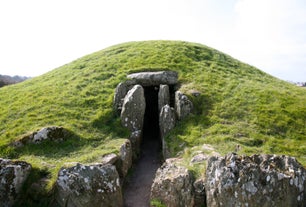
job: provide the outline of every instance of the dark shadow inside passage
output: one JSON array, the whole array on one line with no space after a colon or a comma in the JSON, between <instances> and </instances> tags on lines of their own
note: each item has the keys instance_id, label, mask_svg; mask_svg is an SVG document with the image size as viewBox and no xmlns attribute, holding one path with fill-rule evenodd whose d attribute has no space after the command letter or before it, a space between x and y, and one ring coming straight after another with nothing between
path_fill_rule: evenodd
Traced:
<instances>
[{"instance_id":1,"label":"dark shadow inside passage","mask_svg":"<svg viewBox=\"0 0 306 207\"><path fill-rule=\"evenodd\" d=\"M146 106L144 118L143 133L143 142L145 142L149 140L153 140L159 143L160 139L159 116L158 109L158 97L159 87L157 86L150 86L148 87L144 87Z\"/></svg>"}]
</instances>

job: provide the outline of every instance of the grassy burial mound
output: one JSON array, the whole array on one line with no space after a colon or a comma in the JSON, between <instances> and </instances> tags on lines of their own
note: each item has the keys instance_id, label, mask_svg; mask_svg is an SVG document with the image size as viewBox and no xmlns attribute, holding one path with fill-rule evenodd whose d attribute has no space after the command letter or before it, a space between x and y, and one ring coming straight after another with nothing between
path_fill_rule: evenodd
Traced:
<instances>
[{"instance_id":1,"label":"grassy burial mound","mask_svg":"<svg viewBox=\"0 0 306 207\"><path fill-rule=\"evenodd\" d=\"M125 81L128 74L137 72L166 70L177 71L180 89L193 102L194 108L192 114L185 119L177 123L176 126L166 138L172 157L178 156L190 159L196 151L213 148L213 153L225 154L235 151L240 154L252 154L256 153L283 154L294 156L306 167L306 90L275 78L247 64L241 62L221 52L200 44L178 41L145 41L143 42L133 42L116 45L83 57L40 76L15 85L0 88L0 157L23 160L31 163L34 169L32 177L46 175L50 178L49 190L55 180L60 167L66 164L75 162L88 163L99 161L102 155L111 152L118 152L120 146L129 135L128 131L121 126L120 119L113 109L113 98L116 86L121 82ZM12 143L30 133L48 126L62 126L68 131L69 136L62 142L45 141L40 144L27 144L22 147L13 147ZM199 173L199 169L194 167L195 174Z\"/></svg>"}]
</instances>

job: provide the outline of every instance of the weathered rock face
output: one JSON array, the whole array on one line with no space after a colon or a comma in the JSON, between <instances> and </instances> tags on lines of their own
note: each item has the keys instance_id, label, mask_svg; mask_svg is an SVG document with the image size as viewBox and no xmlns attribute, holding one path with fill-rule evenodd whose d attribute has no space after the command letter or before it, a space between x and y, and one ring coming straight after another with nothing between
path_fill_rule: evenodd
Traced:
<instances>
[{"instance_id":1,"label":"weathered rock face","mask_svg":"<svg viewBox=\"0 0 306 207\"><path fill-rule=\"evenodd\" d=\"M25 136L23 137L19 140L11 144L16 147L21 147L25 145L26 144L31 143L38 144L45 140L49 140L57 142L64 141L67 137L69 134L68 130L67 130L62 127L54 126L49 126L51 127L47 127L40 129L40 130L33 133Z\"/></svg>"},{"instance_id":2,"label":"weathered rock face","mask_svg":"<svg viewBox=\"0 0 306 207\"><path fill-rule=\"evenodd\" d=\"M170 157L169 152L166 141L165 140L165 136L175 127L176 117L175 113L173 108L172 108L168 105L166 105L162 107L159 118L160 134L161 134L162 146L164 160L165 159Z\"/></svg>"},{"instance_id":3,"label":"weathered rock face","mask_svg":"<svg viewBox=\"0 0 306 207\"><path fill-rule=\"evenodd\" d=\"M0 158L0 206L13 206L17 199L21 190L22 186L26 180L32 168L30 164L27 163L22 161L13 161L5 159Z\"/></svg>"},{"instance_id":4,"label":"weathered rock face","mask_svg":"<svg viewBox=\"0 0 306 207\"><path fill-rule=\"evenodd\" d=\"M132 132L129 138L129 139L131 142L132 147L133 151L133 158L137 158L138 153L139 155L140 150L140 146L142 138L142 130L140 130Z\"/></svg>"},{"instance_id":5,"label":"weathered rock face","mask_svg":"<svg viewBox=\"0 0 306 207\"><path fill-rule=\"evenodd\" d=\"M168 105L170 105L170 97L169 86L167 85L160 85L158 96L158 108L159 114L163 106Z\"/></svg>"},{"instance_id":6,"label":"weathered rock face","mask_svg":"<svg viewBox=\"0 0 306 207\"><path fill-rule=\"evenodd\" d=\"M206 173L206 186L207 206L253 206L268 207L275 206L279 207L296 206L306 206L306 195L305 191L306 185L306 171L294 158L286 156L264 155L254 155L250 157L246 156L239 156L234 154L230 154L224 157L211 157L208 161L208 165Z\"/></svg>"},{"instance_id":7,"label":"weathered rock face","mask_svg":"<svg viewBox=\"0 0 306 207\"><path fill-rule=\"evenodd\" d=\"M122 109L124 99L127 93L136 83L137 82L133 80L129 80L118 84L115 91L114 98L114 107L115 111L117 111L120 115L120 113Z\"/></svg>"},{"instance_id":8,"label":"weathered rock face","mask_svg":"<svg viewBox=\"0 0 306 207\"><path fill-rule=\"evenodd\" d=\"M132 132L140 130L142 130L144 117L145 109L145 103L144 92L143 87L139 85L135 85L132 89L128 91L127 95L125 96L121 113L121 119L122 125L126 127Z\"/></svg>"},{"instance_id":9,"label":"weathered rock face","mask_svg":"<svg viewBox=\"0 0 306 207\"><path fill-rule=\"evenodd\" d=\"M194 205L193 190L193 185L192 187L193 180L191 175L189 171L184 167L180 166L176 163L177 159L167 159L163 165L157 170L156 175L151 188L151 199L156 199L160 201L168 207L190 207Z\"/></svg>"},{"instance_id":10,"label":"weathered rock face","mask_svg":"<svg viewBox=\"0 0 306 207\"><path fill-rule=\"evenodd\" d=\"M178 76L177 72L171 71L159 71L157 72L146 72L134 73L127 76L130 79L135 80L137 84L139 84L143 86L151 86L158 85L162 84L171 85L177 84Z\"/></svg>"},{"instance_id":11,"label":"weathered rock face","mask_svg":"<svg viewBox=\"0 0 306 207\"><path fill-rule=\"evenodd\" d=\"M127 141L122 145L121 144L119 155L120 161L118 169L119 174L121 177L125 177L127 174L129 169L131 168L132 164L132 158L133 156L131 142L129 140L125 140Z\"/></svg>"},{"instance_id":12,"label":"weathered rock face","mask_svg":"<svg viewBox=\"0 0 306 207\"><path fill-rule=\"evenodd\" d=\"M62 168L58 174L58 178L55 185L55 201L51 206L74 207L87 207L100 206L119 207L123 205L122 193L120 183L119 176L116 170L115 166L109 164L105 165L100 164L88 165L77 164L76 166L69 168Z\"/></svg>"},{"instance_id":13,"label":"weathered rock face","mask_svg":"<svg viewBox=\"0 0 306 207\"><path fill-rule=\"evenodd\" d=\"M177 114L177 118L180 120L182 119L188 115L192 112L193 106L192 102L188 99L188 97L179 91L176 91L175 94L175 109Z\"/></svg>"},{"instance_id":14,"label":"weathered rock face","mask_svg":"<svg viewBox=\"0 0 306 207\"><path fill-rule=\"evenodd\" d=\"M176 121L174 109L169 106L170 105L166 105L162 107L159 118L159 124L161 133L161 137L164 137L168 133L175 127L175 123Z\"/></svg>"}]
</instances>

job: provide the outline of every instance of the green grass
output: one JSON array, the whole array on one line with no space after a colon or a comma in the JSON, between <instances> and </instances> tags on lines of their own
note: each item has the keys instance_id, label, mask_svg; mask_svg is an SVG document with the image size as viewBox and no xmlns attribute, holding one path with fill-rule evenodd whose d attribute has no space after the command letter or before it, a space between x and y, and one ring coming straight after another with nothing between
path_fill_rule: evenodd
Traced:
<instances>
[{"instance_id":1,"label":"green grass","mask_svg":"<svg viewBox=\"0 0 306 207\"><path fill-rule=\"evenodd\" d=\"M105 153L112 152L118 152L118 147L128 135L128 131L120 126L120 121L113 111L112 106L114 91L117 84L125 80L127 74L140 71L172 70L178 72L182 91L186 93L195 105L193 114L179 123L169 135L167 141L173 156L180 154L185 158L192 156L189 149L205 144L210 144L221 154L232 152L238 143L241 147L240 154L267 153L284 154L295 156L306 167L306 90L277 79L251 66L234 59L227 55L206 46L193 43L177 41L147 41L125 43L108 48L81 58L43 75L15 85L0 88L0 157L26 160L39 170L48 172L53 183L56 178L58 169L65 163L74 162L95 162ZM23 135L46 126L53 125L62 126L72 132L72 136L64 143L44 143L40 145L30 145L20 149L14 149L8 145ZM188 93L192 88L201 92L200 96L194 97Z\"/></svg>"}]
</instances>

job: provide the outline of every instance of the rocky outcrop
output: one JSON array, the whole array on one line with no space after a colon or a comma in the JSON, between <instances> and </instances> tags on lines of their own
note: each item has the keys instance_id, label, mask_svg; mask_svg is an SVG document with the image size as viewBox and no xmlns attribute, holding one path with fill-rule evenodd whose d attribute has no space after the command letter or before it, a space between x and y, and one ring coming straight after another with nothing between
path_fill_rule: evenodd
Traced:
<instances>
[{"instance_id":1,"label":"rocky outcrop","mask_svg":"<svg viewBox=\"0 0 306 207\"><path fill-rule=\"evenodd\" d=\"M161 84L172 85L177 84L178 79L178 75L177 72L171 71L160 71L156 72L146 72L134 73L127 76L127 78L131 79L136 81L136 84L139 84L143 86L157 86Z\"/></svg>"},{"instance_id":2,"label":"rocky outcrop","mask_svg":"<svg viewBox=\"0 0 306 207\"><path fill-rule=\"evenodd\" d=\"M24 183L28 177L32 168L31 165L25 162L21 161L13 161L5 159L0 158L0 206L13 206L16 201L18 198L22 187Z\"/></svg>"},{"instance_id":3,"label":"rocky outcrop","mask_svg":"<svg viewBox=\"0 0 306 207\"><path fill-rule=\"evenodd\" d=\"M163 106L168 105L170 105L170 97L169 86L167 85L160 85L158 95L158 108L159 114Z\"/></svg>"},{"instance_id":4,"label":"rocky outcrop","mask_svg":"<svg viewBox=\"0 0 306 207\"><path fill-rule=\"evenodd\" d=\"M230 154L224 157L211 157L208 161L208 165L206 173L206 186L207 206L240 206L269 207L274 206L281 207L294 206L301 207L306 206L306 195L305 191L306 187L306 170L297 162L295 158L286 156L266 155L240 156L234 154Z\"/></svg>"},{"instance_id":5,"label":"rocky outcrop","mask_svg":"<svg viewBox=\"0 0 306 207\"><path fill-rule=\"evenodd\" d=\"M193 180L190 172L186 168L181 166L177 163L178 159L167 159L163 165L157 170L156 175L151 188L151 199L155 199L160 201L168 207L190 207L194 205L193 192L193 185L192 187Z\"/></svg>"},{"instance_id":6,"label":"rocky outcrop","mask_svg":"<svg viewBox=\"0 0 306 207\"><path fill-rule=\"evenodd\" d=\"M76 164L78 165L68 168L62 168L58 174L58 177L55 186L55 200L52 206L71 207L87 207L100 206L119 207L123 205L122 193L120 183L119 176L116 170L115 166L108 164L104 165L100 164L96 164L88 165Z\"/></svg>"},{"instance_id":7,"label":"rocky outcrop","mask_svg":"<svg viewBox=\"0 0 306 207\"><path fill-rule=\"evenodd\" d=\"M175 94L175 108L177 115L178 120L181 120L187 116L192 112L193 106L192 102L188 99L188 97L179 91L176 91Z\"/></svg>"},{"instance_id":8,"label":"rocky outcrop","mask_svg":"<svg viewBox=\"0 0 306 207\"><path fill-rule=\"evenodd\" d=\"M144 117L145 109L145 103L144 92L143 87L139 85L135 85L132 89L128 91L127 95L125 96L121 113L121 119L122 125L126 127L132 132L140 130L142 130Z\"/></svg>"},{"instance_id":9,"label":"rocky outcrop","mask_svg":"<svg viewBox=\"0 0 306 207\"><path fill-rule=\"evenodd\" d=\"M51 127L47 127L40 129L40 130L24 136L20 139L12 143L13 146L17 147L21 147L29 143L38 144L45 140L48 140L58 142L64 141L69 135L69 131L63 128L64 127L54 126L49 126Z\"/></svg>"}]
</instances>

